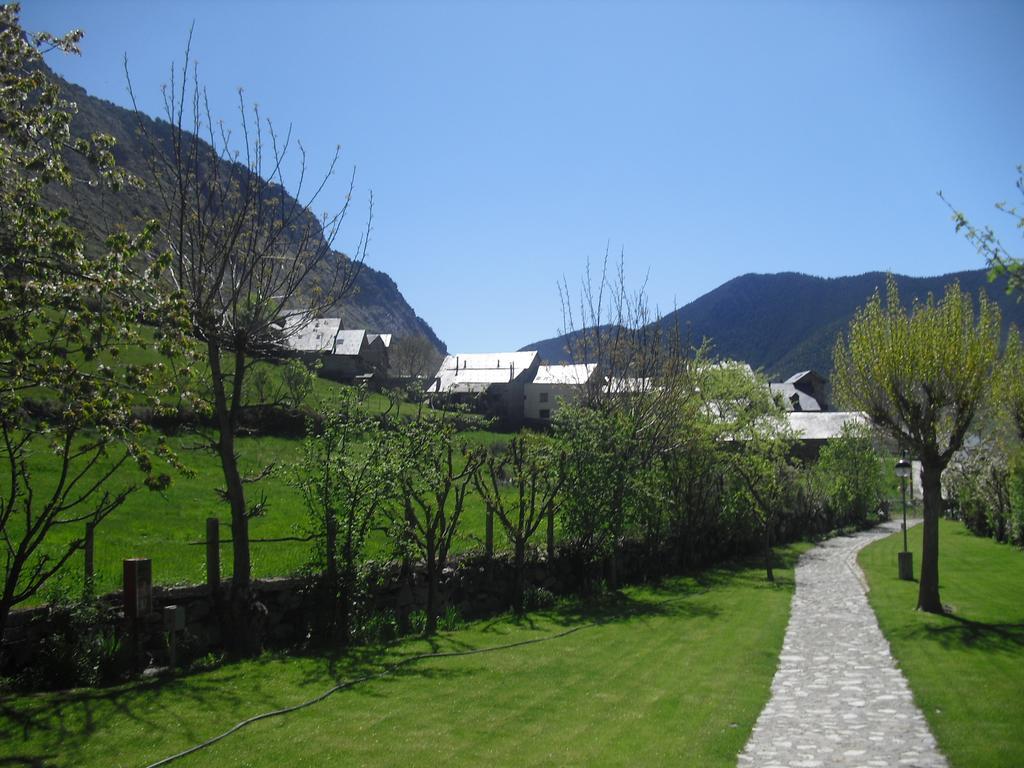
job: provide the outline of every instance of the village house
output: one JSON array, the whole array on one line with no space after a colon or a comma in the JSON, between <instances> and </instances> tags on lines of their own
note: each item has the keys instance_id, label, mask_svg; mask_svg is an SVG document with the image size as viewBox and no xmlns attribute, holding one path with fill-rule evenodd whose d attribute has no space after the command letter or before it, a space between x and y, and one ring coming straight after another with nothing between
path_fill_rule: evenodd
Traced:
<instances>
[{"instance_id":1,"label":"village house","mask_svg":"<svg viewBox=\"0 0 1024 768\"><path fill-rule=\"evenodd\" d=\"M862 425L866 426L870 424L867 415L861 412L790 411L786 415L788 422L798 441L792 453L803 460L817 460L822 447L832 440L841 436L845 425Z\"/></svg>"},{"instance_id":2,"label":"village house","mask_svg":"<svg viewBox=\"0 0 1024 768\"><path fill-rule=\"evenodd\" d=\"M443 399L449 402L469 404L478 412L497 417L507 426L518 426L523 422L524 385L534 379L539 365L539 357L537 351L446 355L433 381L426 391L432 399Z\"/></svg>"},{"instance_id":3,"label":"village house","mask_svg":"<svg viewBox=\"0 0 1024 768\"><path fill-rule=\"evenodd\" d=\"M391 334L374 334L362 329L344 329L342 318L322 318L310 319L306 313L294 313L286 316L283 331L286 345L291 353L311 364L321 362L320 374L326 378L349 382L385 377L388 369L388 352L392 338Z\"/></svg>"},{"instance_id":4,"label":"village house","mask_svg":"<svg viewBox=\"0 0 1024 768\"><path fill-rule=\"evenodd\" d=\"M783 404L788 411L828 411L828 406L825 387L826 381L821 375L811 369L795 374L783 382L776 382L769 385L772 393L780 396Z\"/></svg>"},{"instance_id":5,"label":"village house","mask_svg":"<svg viewBox=\"0 0 1024 768\"><path fill-rule=\"evenodd\" d=\"M527 423L548 424L562 403L570 403L580 396L582 389L596 381L598 365L591 363L584 364L546 365L539 366L533 380L524 385L524 417Z\"/></svg>"}]
</instances>

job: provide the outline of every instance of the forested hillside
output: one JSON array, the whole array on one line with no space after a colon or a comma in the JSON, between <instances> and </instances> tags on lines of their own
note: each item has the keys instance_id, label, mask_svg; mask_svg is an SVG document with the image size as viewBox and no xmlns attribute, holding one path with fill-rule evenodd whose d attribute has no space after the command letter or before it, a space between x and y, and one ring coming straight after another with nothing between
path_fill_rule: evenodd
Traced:
<instances>
[{"instance_id":1,"label":"forested hillside","mask_svg":"<svg viewBox=\"0 0 1024 768\"><path fill-rule=\"evenodd\" d=\"M663 318L661 322L670 328L674 323L695 342L710 338L717 355L744 361L774 377L784 377L801 370L814 369L828 376L832 366L832 351L837 334L846 329L854 313L877 290L884 290L887 276L879 271L851 277L823 278L795 273L749 274L737 277ZM1012 323L1024 328L1024 305L1005 295L1002 285L989 283L986 271L981 269L925 278L896 275L902 301L908 304L915 299L923 300L931 293L942 296L945 286L955 281L975 296L982 290L1001 307L1005 327ZM524 349L536 349L548 361L565 360L566 337L562 336L527 345Z\"/></svg>"}]
</instances>

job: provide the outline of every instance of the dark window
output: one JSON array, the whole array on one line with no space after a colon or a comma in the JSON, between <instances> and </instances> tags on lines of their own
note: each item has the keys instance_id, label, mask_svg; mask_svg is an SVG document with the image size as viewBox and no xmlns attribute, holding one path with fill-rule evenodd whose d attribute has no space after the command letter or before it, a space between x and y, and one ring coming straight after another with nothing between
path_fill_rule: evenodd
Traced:
<instances>
[{"instance_id":1,"label":"dark window","mask_svg":"<svg viewBox=\"0 0 1024 768\"><path fill-rule=\"evenodd\" d=\"M550 409L541 409L539 413L541 419L545 420L550 419Z\"/></svg>"},{"instance_id":2,"label":"dark window","mask_svg":"<svg viewBox=\"0 0 1024 768\"><path fill-rule=\"evenodd\" d=\"M548 401L548 392L541 392L539 395L539 402L543 403L547 403Z\"/></svg>"}]
</instances>

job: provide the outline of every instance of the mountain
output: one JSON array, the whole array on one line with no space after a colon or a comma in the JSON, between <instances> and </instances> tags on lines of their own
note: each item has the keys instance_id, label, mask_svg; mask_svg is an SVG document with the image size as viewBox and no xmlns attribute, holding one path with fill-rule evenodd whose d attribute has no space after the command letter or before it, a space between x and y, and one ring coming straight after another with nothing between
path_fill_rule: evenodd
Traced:
<instances>
[{"instance_id":1,"label":"mountain","mask_svg":"<svg viewBox=\"0 0 1024 768\"><path fill-rule=\"evenodd\" d=\"M697 344L704 338L711 339L716 356L744 361L775 378L786 377L800 370L814 369L828 377L832 367L832 351L837 335L846 330L856 310L865 304L876 289L885 292L886 273L873 272L851 277L823 278L796 273L748 274L731 280L658 321L669 329L675 324ZM981 290L1001 308L1005 328L1011 323L1024 328L1024 304L1005 294L1000 285L989 284L986 270L975 270L930 277L895 276L901 299L908 307L914 299L925 300L930 292L940 298L948 284L958 280L963 289L976 296ZM539 351L542 358L552 362L565 360L566 335L534 343L523 348Z\"/></svg>"},{"instance_id":2,"label":"mountain","mask_svg":"<svg viewBox=\"0 0 1024 768\"><path fill-rule=\"evenodd\" d=\"M118 226L137 227L145 220L159 218L162 206L154 184L113 192L100 185L76 184L69 188L54 185L46 191L50 203L67 208L71 218L85 234L87 249L102 249L106 236ZM337 311L348 328L365 328L372 332L393 334L397 337L425 336L443 354L447 347L437 336L427 322L418 316L406 300L396 284L385 272L363 265L352 292ZM106 132L117 140L113 152L117 163L144 182L151 177L146 155L150 148L139 132L139 117L132 111L91 96L82 88L50 72L50 76L61 85L64 98L75 103L78 111L72 122L72 134L77 137ZM166 122L142 116L147 132L169 145L170 127ZM82 157L71 155L68 162L76 178L88 178L89 174ZM334 251L331 258L341 261L347 257ZM286 202L292 199L285 193Z\"/></svg>"}]
</instances>

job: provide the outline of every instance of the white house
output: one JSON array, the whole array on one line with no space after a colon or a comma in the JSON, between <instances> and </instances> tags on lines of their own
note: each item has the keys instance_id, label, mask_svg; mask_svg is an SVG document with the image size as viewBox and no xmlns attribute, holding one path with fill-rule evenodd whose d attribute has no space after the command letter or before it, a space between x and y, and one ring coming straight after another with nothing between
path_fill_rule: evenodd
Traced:
<instances>
[{"instance_id":1,"label":"white house","mask_svg":"<svg viewBox=\"0 0 1024 768\"><path fill-rule=\"evenodd\" d=\"M476 353L449 355L445 357L432 383L427 390L427 394L435 397L445 397L456 402L472 403L480 411L498 417L508 424L515 425L523 420L523 391L525 383L533 380L540 360L536 351L523 352Z\"/></svg>"},{"instance_id":2,"label":"white house","mask_svg":"<svg viewBox=\"0 0 1024 768\"><path fill-rule=\"evenodd\" d=\"M296 312L287 315L284 319L285 342L291 352L311 362L319 360L322 364L322 374L327 377L343 381L348 381L386 372L388 367L388 349L391 339L391 334L371 334L362 329L344 329L342 318L310 318L308 313Z\"/></svg>"},{"instance_id":3,"label":"white house","mask_svg":"<svg viewBox=\"0 0 1024 768\"><path fill-rule=\"evenodd\" d=\"M597 365L592 363L585 364L553 365L540 365L533 380L524 385L524 417L526 421L548 423L562 403L570 403L579 396L583 388L593 381L597 371Z\"/></svg>"}]
</instances>

